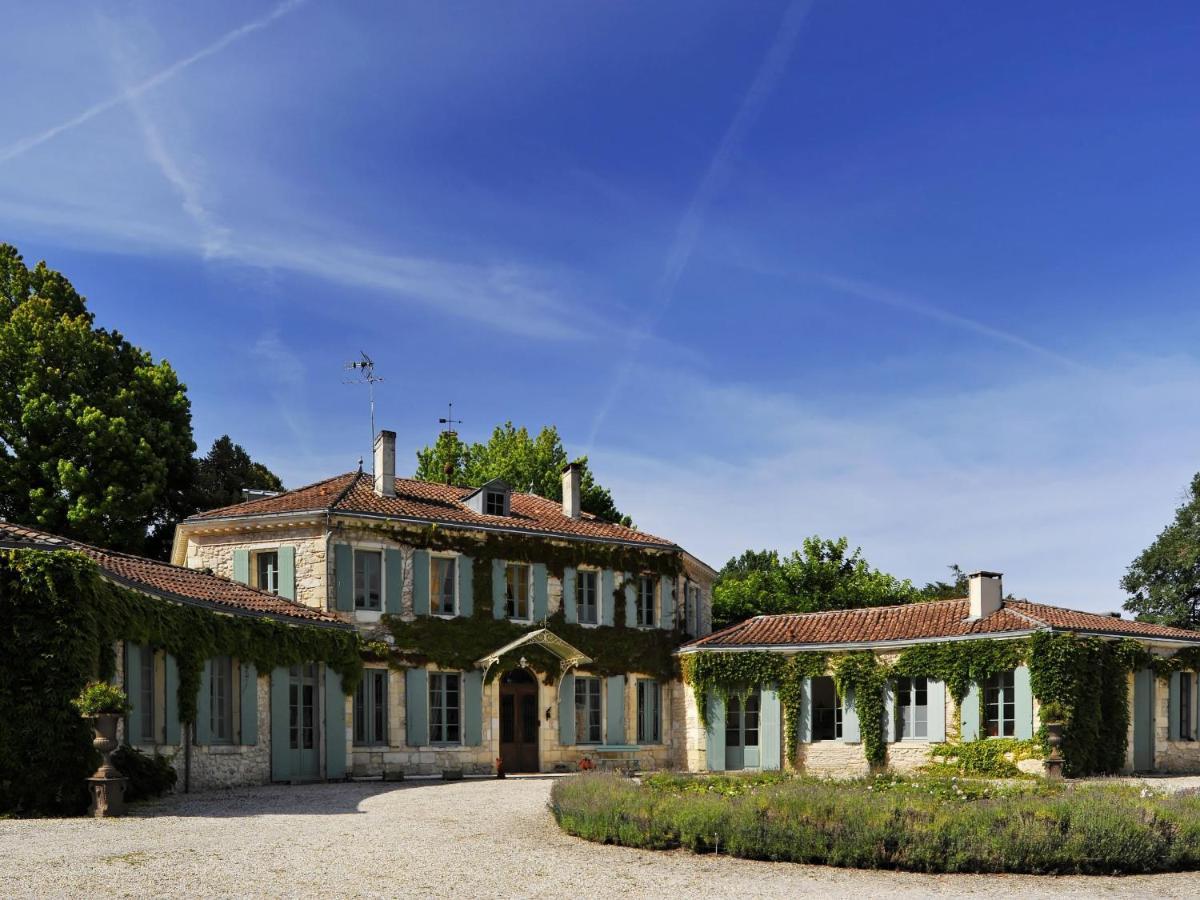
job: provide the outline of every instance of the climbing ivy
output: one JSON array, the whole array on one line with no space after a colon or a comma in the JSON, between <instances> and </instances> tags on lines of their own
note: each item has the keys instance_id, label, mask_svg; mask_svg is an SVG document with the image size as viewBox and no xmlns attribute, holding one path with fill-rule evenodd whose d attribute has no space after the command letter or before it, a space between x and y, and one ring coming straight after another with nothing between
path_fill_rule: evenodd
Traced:
<instances>
[{"instance_id":1,"label":"climbing ivy","mask_svg":"<svg viewBox=\"0 0 1200 900\"><path fill-rule=\"evenodd\" d=\"M840 656L833 663L835 682L839 693L844 697L853 696L866 757L872 768L885 765L887 747L884 736L884 689L891 672L889 667L881 665L873 652L856 652Z\"/></svg>"},{"instance_id":2,"label":"climbing ivy","mask_svg":"<svg viewBox=\"0 0 1200 900\"><path fill-rule=\"evenodd\" d=\"M945 642L916 645L903 650L893 667L894 674L903 677L925 677L943 681L957 705L961 706L972 682L980 683L997 674L1014 669L1025 660L1028 648L1025 640L1005 640L981 639L969 641Z\"/></svg>"}]
</instances>

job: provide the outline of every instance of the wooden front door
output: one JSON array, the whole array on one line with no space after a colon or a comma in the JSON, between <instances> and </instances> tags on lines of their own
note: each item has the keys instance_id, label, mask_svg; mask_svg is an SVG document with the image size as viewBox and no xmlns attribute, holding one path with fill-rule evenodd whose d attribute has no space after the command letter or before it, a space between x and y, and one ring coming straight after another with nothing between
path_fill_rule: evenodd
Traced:
<instances>
[{"instance_id":1,"label":"wooden front door","mask_svg":"<svg viewBox=\"0 0 1200 900\"><path fill-rule=\"evenodd\" d=\"M728 697L726 709L726 770L756 769L760 766L759 745L759 696L757 692L753 692L744 699L734 696Z\"/></svg>"},{"instance_id":2,"label":"wooden front door","mask_svg":"<svg viewBox=\"0 0 1200 900\"><path fill-rule=\"evenodd\" d=\"M539 772L538 741L540 720L538 714L538 686L535 677L524 669L515 669L503 675L500 685L499 723L500 733L500 755L505 772Z\"/></svg>"}]
</instances>

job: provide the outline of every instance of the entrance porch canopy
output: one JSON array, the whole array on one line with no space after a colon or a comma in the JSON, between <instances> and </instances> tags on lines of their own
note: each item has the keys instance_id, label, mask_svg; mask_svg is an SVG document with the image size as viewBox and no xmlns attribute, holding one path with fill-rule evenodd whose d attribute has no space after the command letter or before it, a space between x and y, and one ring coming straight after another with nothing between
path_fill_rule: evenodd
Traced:
<instances>
[{"instance_id":1,"label":"entrance porch canopy","mask_svg":"<svg viewBox=\"0 0 1200 900\"><path fill-rule=\"evenodd\" d=\"M492 665L498 663L502 656L524 646L538 646L548 650L559 658L561 674L564 674L573 667L590 664L593 660L562 638L544 627L520 637L476 661L475 666L484 670L485 675Z\"/></svg>"}]
</instances>

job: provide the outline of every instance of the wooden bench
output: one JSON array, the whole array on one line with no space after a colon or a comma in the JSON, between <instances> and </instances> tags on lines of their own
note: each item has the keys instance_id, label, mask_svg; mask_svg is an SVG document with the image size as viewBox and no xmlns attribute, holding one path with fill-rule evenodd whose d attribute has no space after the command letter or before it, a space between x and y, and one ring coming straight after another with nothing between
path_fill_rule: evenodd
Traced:
<instances>
[{"instance_id":1,"label":"wooden bench","mask_svg":"<svg viewBox=\"0 0 1200 900\"><path fill-rule=\"evenodd\" d=\"M632 773L641 770L640 749L637 745L599 745L591 749L596 757L597 768L608 771L623 771L627 773Z\"/></svg>"}]
</instances>

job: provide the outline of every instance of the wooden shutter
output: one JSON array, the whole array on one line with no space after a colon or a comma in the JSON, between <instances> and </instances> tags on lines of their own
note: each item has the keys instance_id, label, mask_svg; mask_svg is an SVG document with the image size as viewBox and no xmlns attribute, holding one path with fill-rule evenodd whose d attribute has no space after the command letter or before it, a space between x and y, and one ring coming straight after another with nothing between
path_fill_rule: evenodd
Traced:
<instances>
[{"instance_id":1,"label":"wooden shutter","mask_svg":"<svg viewBox=\"0 0 1200 900\"><path fill-rule=\"evenodd\" d=\"M492 559L492 595L493 617L497 619L504 619L506 615L506 564L504 560Z\"/></svg>"},{"instance_id":2,"label":"wooden shutter","mask_svg":"<svg viewBox=\"0 0 1200 900\"><path fill-rule=\"evenodd\" d=\"M411 747L418 747L428 745L428 672L421 668L411 668L406 671L405 684L406 716L406 743Z\"/></svg>"},{"instance_id":3,"label":"wooden shutter","mask_svg":"<svg viewBox=\"0 0 1200 900\"><path fill-rule=\"evenodd\" d=\"M883 722L885 741L890 743L899 740L902 736L897 725L896 702L896 686L894 681L888 679L883 686L884 718Z\"/></svg>"},{"instance_id":4,"label":"wooden shutter","mask_svg":"<svg viewBox=\"0 0 1200 900\"><path fill-rule=\"evenodd\" d=\"M600 584L600 621L600 625L613 626L615 617L615 595L614 572L610 568L601 571Z\"/></svg>"},{"instance_id":5,"label":"wooden shutter","mask_svg":"<svg viewBox=\"0 0 1200 900\"><path fill-rule=\"evenodd\" d=\"M799 720L796 724L798 739L800 743L811 743L812 739L812 678L803 678L800 687Z\"/></svg>"},{"instance_id":6,"label":"wooden shutter","mask_svg":"<svg viewBox=\"0 0 1200 900\"><path fill-rule=\"evenodd\" d=\"M141 742L140 726L141 722L141 646L126 641L124 645L125 649L124 673L125 689L130 706L130 710L126 717L125 739L127 744L135 745Z\"/></svg>"},{"instance_id":7,"label":"wooden shutter","mask_svg":"<svg viewBox=\"0 0 1200 900\"><path fill-rule=\"evenodd\" d=\"M540 622L546 619L548 615L548 578L546 565L542 563L533 563L532 568L533 590L533 612L534 620Z\"/></svg>"},{"instance_id":8,"label":"wooden shutter","mask_svg":"<svg viewBox=\"0 0 1200 900\"><path fill-rule=\"evenodd\" d=\"M945 682L928 678L927 686L928 714L927 727L929 742L944 742L946 738L946 697Z\"/></svg>"},{"instance_id":9,"label":"wooden shutter","mask_svg":"<svg viewBox=\"0 0 1200 900\"><path fill-rule=\"evenodd\" d=\"M725 700L714 692L708 695L707 702L706 760L709 771L724 771L726 766L725 755Z\"/></svg>"},{"instance_id":10,"label":"wooden shutter","mask_svg":"<svg viewBox=\"0 0 1200 900\"><path fill-rule=\"evenodd\" d=\"M384 587L385 591L384 606L384 612L391 615L399 615L402 610L402 599L404 572L403 555L401 551L395 548L385 548L384 553Z\"/></svg>"},{"instance_id":11,"label":"wooden shutter","mask_svg":"<svg viewBox=\"0 0 1200 900\"><path fill-rule=\"evenodd\" d=\"M430 590L430 558L428 550L418 549L413 551L412 560L413 608L414 615L429 615L431 611Z\"/></svg>"},{"instance_id":12,"label":"wooden shutter","mask_svg":"<svg viewBox=\"0 0 1200 900\"><path fill-rule=\"evenodd\" d=\"M176 658L168 652L165 656L164 696L165 706L165 722L164 743L171 745L179 745L181 741L181 728L180 728L178 695L179 685L178 666Z\"/></svg>"},{"instance_id":13,"label":"wooden shutter","mask_svg":"<svg viewBox=\"0 0 1200 900\"><path fill-rule=\"evenodd\" d=\"M609 676L606 680L606 742L611 745L617 745L624 744L626 740L625 711L625 695L626 679L624 675Z\"/></svg>"},{"instance_id":14,"label":"wooden shutter","mask_svg":"<svg viewBox=\"0 0 1200 900\"><path fill-rule=\"evenodd\" d=\"M353 548L348 544L334 544L335 583L335 600L336 610L350 612L354 611L354 577Z\"/></svg>"},{"instance_id":15,"label":"wooden shutter","mask_svg":"<svg viewBox=\"0 0 1200 900\"><path fill-rule=\"evenodd\" d=\"M663 575L660 579L660 628L671 630L675 625L675 599L674 595L675 585L675 579L669 576ZM722 760L724 758L722 749Z\"/></svg>"},{"instance_id":16,"label":"wooden shutter","mask_svg":"<svg viewBox=\"0 0 1200 900\"><path fill-rule=\"evenodd\" d=\"M287 599L296 600L295 547L288 545L277 548L278 570L277 576L278 582L278 595Z\"/></svg>"},{"instance_id":17,"label":"wooden shutter","mask_svg":"<svg viewBox=\"0 0 1200 900\"><path fill-rule=\"evenodd\" d=\"M564 567L562 582L562 609L566 623L578 623L578 611L576 601L575 572L574 568Z\"/></svg>"},{"instance_id":18,"label":"wooden shutter","mask_svg":"<svg viewBox=\"0 0 1200 900\"><path fill-rule=\"evenodd\" d=\"M1168 741L1180 741L1180 682L1182 673L1174 672L1169 676L1168 699Z\"/></svg>"},{"instance_id":19,"label":"wooden shutter","mask_svg":"<svg viewBox=\"0 0 1200 900\"><path fill-rule=\"evenodd\" d=\"M622 576L623 580L625 607L625 623L626 627L635 627L637 624L636 607L636 592L637 584L632 573L628 572L624 572Z\"/></svg>"},{"instance_id":20,"label":"wooden shutter","mask_svg":"<svg viewBox=\"0 0 1200 900\"><path fill-rule=\"evenodd\" d=\"M325 733L326 779L344 779L346 774L346 746L347 740L346 717L346 698L342 689L342 678L330 665L324 665L324 690L325 712L324 723Z\"/></svg>"},{"instance_id":21,"label":"wooden shutter","mask_svg":"<svg viewBox=\"0 0 1200 900\"><path fill-rule=\"evenodd\" d=\"M482 742L482 674L479 670L467 671L463 676L464 730L464 744L468 746L480 746Z\"/></svg>"},{"instance_id":22,"label":"wooden shutter","mask_svg":"<svg viewBox=\"0 0 1200 900\"><path fill-rule=\"evenodd\" d=\"M960 709L960 741L966 741L978 740L980 736L980 687L976 682L971 682L966 695L962 702Z\"/></svg>"},{"instance_id":23,"label":"wooden shutter","mask_svg":"<svg viewBox=\"0 0 1200 900\"><path fill-rule=\"evenodd\" d=\"M240 689L240 724L240 744L250 746L257 744L258 736L258 718L257 714L258 690L257 670L252 662L242 661L239 667Z\"/></svg>"},{"instance_id":24,"label":"wooden shutter","mask_svg":"<svg viewBox=\"0 0 1200 900\"><path fill-rule=\"evenodd\" d=\"M860 723L855 703L854 692L851 688L842 699L842 740L846 743L857 743L861 742Z\"/></svg>"},{"instance_id":25,"label":"wooden shutter","mask_svg":"<svg viewBox=\"0 0 1200 900\"><path fill-rule=\"evenodd\" d=\"M559 684L559 743L563 746L574 745L576 741L575 724L575 676L573 672L567 672L561 678Z\"/></svg>"},{"instance_id":26,"label":"wooden shutter","mask_svg":"<svg viewBox=\"0 0 1200 900\"><path fill-rule=\"evenodd\" d=\"M277 667L272 671L270 679L270 706L271 776L273 781L289 781L292 777L292 756L290 746L290 723L289 694L290 672L288 667Z\"/></svg>"},{"instance_id":27,"label":"wooden shutter","mask_svg":"<svg viewBox=\"0 0 1200 900\"><path fill-rule=\"evenodd\" d=\"M249 565L249 554L248 550L240 548L234 548L232 556L232 580L248 585L250 580Z\"/></svg>"},{"instance_id":28,"label":"wooden shutter","mask_svg":"<svg viewBox=\"0 0 1200 900\"><path fill-rule=\"evenodd\" d=\"M457 574L459 598L459 615L465 617L472 616L474 609L473 578L473 569L474 561L472 557L460 554L457 560Z\"/></svg>"},{"instance_id":29,"label":"wooden shutter","mask_svg":"<svg viewBox=\"0 0 1200 900\"><path fill-rule=\"evenodd\" d=\"M211 743L211 698L212 676L212 660L205 660L202 670L196 706L197 714L195 733L197 744L204 745Z\"/></svg>"},{"instance_id":30,"label":"wooden shutter","mask_svg":"<svg viewBox=\"0 0 1200 900\"><path fill-rule=\"evenodd\" d=\"M1018 666L1014 671L1014 682L1015 702L1014 707L1015 723L1014 732L1017 739L1031 739L1033 735L1033 699L1030 680L1030 672L1027 666Z\"/></svg>"},{"instance_id":31,"label":"wooden shutter","mask_svg":"<svg viewBox=\"0 0 1200 900\"><path fill-rule=\"evenodd\" d=\"M760 700L760 765L763 770L777 770L781 769L782 749L781 706L778 692L772 687L762 688Z\"/></svg>"}]
</instances>

